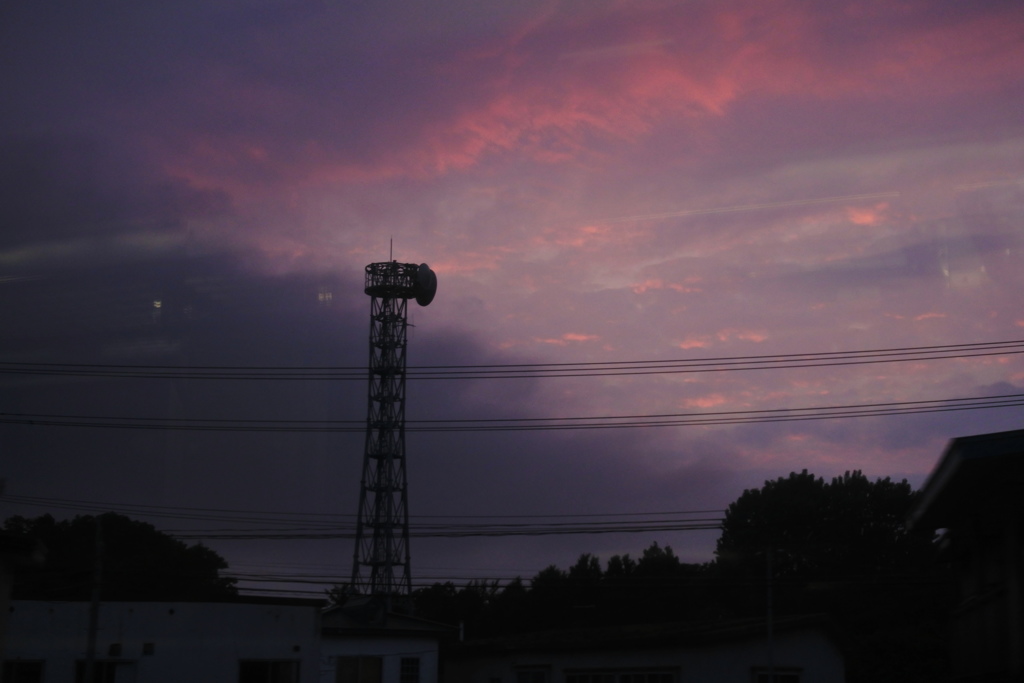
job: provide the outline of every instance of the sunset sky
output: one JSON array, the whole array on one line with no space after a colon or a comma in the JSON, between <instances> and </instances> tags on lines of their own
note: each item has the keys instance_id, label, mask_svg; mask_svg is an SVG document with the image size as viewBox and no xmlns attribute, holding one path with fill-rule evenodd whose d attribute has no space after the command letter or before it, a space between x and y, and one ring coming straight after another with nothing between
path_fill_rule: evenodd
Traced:
<instances>
[{"instance_id":1,"label":"sunset sky","mask_svg":"<svg viewBox=\"0 0 1024 683\"><path fill-rule=\"evenodd\" d=\"M440 284L430 307L410 306L409 370L426 366L522 366L544 371L510 378L409 379L407 394L410 511L414 525L649 520L668 512L721 511L748 488L803 468L827 478L856 469L921 485L951 437L1024 427L1024 6L1018 1L857 1L603 0L494 2L193 0L170 3L5 3L0 14L0 411L0 475L7 480L0 513L62 516L113 507L167 530L306 529L351 524L359 491L366 380L254 380L223 376L240 367L365 368L370 314L362 270L373 261L429 262ZM548 565L570 566L581 553L637 555L655 540L693 563L712 559L715 531L652 531L627 534L412 539L414 580L529 577ZM351 572L351 540L207 540L242 575L310 578L310 592ZM353 420L350 433L244 432L123 428L185 420ZM620 418L631 427L508 431L415 431L415 421L577 418ZM765 422L802 410L881 404L943 410L899 415ZM761 358L763 364L642 373L629 363ZM721 418L725 413L760 418L744 423L637 426L653 415ZM155 368L216 368L222 379L154 376ZM851 362L774 362L764 360L844 352ZM878 364L854 354L888 349L920 349ZM122 366L145 366L147 377L113 377ZM69 425L103 417L108 427Z\"/></svg>"}]
</instances>

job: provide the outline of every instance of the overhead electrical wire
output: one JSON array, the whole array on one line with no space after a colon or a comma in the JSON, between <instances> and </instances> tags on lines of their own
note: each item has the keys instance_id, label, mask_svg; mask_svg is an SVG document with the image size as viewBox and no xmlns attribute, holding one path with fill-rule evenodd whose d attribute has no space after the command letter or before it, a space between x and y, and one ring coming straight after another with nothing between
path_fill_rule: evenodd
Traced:
<instances>
[{"instance_id":1,"label":"overhead electrical wire","mask_svg":"<svg viewBox=\"0 0 1024 683\"><path fill-rule=\"evenodd\" d=\"M128 504L10 495L1 495L0 500L13 504L99 512L115 512L153 518L188 520L251 525L226 529L161 529L179 539L262 540L316 540L355 537L355 515L322 513L273 512ZM411 525L411 536L445 538L489 536L553 535L719 528L724 510L684 510L651 512L527 515L417 515L417 519L428 521Z\"/></svg>"},{"instance_id":2,"label":"overhead electrical wire","mask_svg":"<svg viewBox=\"0 0 1024 683\"><path fill-rule=\"evenodd\" d=\"M845 351L678 360L657 360L566 363L410 366L405 373L409 380L458 380L602 377L806 368L963 359L1024 354L1024 340L1009 341ZM406 420L406 431L434 432L537 431L740 424L918 414L1024 406L1024 393L991 396L782 409L554 418L509 418L453 420ZM241 528L174 530L166 532L182 540L257 541L295 541L355 538L350 515L341 515L139 506L131 507L92 502L1 496L10 503L95 511L130 510L147 517L208 521L246 525ZM137 379L316 381L367 381L366 367L204 366L132 365L0 362L0 374ZM575 521L532 523L452 523L436 522L411 525L410 536L421 538L459 538L585 534L672 532L721 529L722 517L690 517L697 513L722 513L718 510L592 516L602 520ZM203 431L308 432L363 432L366 420L278 420L179 419L0 413L0 423L44 426ZM246 583L332 584L337 580L323 576L280 573L230 572L225 575ZM305 590L245 588L251 592L301 593ZM423 586L448 577L425 577ZM636 519L606 519L633 515ZM670 519L651 517L674 514ZM562 516L541 515L548 520Z\"/></svg>"},{"instance_id":3,"label":"overhead electrical wire","mask_svg":"<svg viewBox=\"0 0 1024 683\"><path fill-rule=\"evenodd\" d=\"M1024 405L1024 393L987 396L770 409L652 414L529 418L498 418L405 420L405 432L474 432L547 431L727 425L873 417L1017 407ZM212 432L354 433L365 432L367 420L309 420L133 417L1 412L0 423L35 426Z\"/></svg>"},{"instance_id":4,"label":"overhead electrical wire","mask_svg":"<svg viewBox=\"0 0 1024 683\"><path fill-rule=\"evenodd\" d=\"M592 589L605 592L642 587L650 589L662 589L687 586L707 589L735 587L764 587L764 578L731 578L683 575L679 576L630 577L618 580L605 577ZM772 584L776 586L802 586L810 582L826 582L835 589L844 586L869 584L875 586L938 586L947 584L943 578L900 575L893 576L847 575L835 576L785 578L775 577ZM345 581L347 577L299 578L294 580L284 576L237 576L230 572L223 574L224 578L233 578L244 584L276 584L321 585L320 591L304 588L260 588L248 585L238 585L239 590L245 593L269 593L303 595L315 595L323 598L327 592ZM519 576L490 576L486 577L422 577L411 582L414 589L429 588L440 583L464 584L475 583L487 589L493 586L499 593L511 582L517 580L529 583L529 579Z\"/></svg>"},{"instance_id":5,"label":"overhead electrical wire","mask_svg":"<svg viewBox=\"0 0 1024 683\"><path fill-rule=\"evenodd\" d=\"M571 535L588 535L622 533L640 533L672 531L713 530L721 528L722 518L693 518L673 520L647 520L631 523L619 522L587 523L486 525L482 524L446 525L409 524L409 538L462 538ZM317 529L192 531L186 530L169 530L165 532L181 540L309 540L356 539L354 526L330 530Z\"/></svg>"},{"instance_id":6,"label":"overhead electrical wire","mask_svg":"<svg viewBox=\"0 0 1024 683\"><path fill-rule=\"evenodd\" d=\"M499 519L528 520L538 518L547 519L549 523L483 524L462 524L448 525L436 523L421 525L423 532L412 535L421 537L536 536L556 534L627 533L647 533L663 531L692 531L721 529L721 517L695 517L696 515L721 514L723 510L677 510L675 511L541 515L438 515L417 517L430 520ZM244 520L254 523L295 524L297 519L324 520L336 528L336 532L324 533L322 529L314 529L307 532L291 529L267 533L264 529L234 530L162 530L180 540L257 541L289 540L294 541L351 538L354 534L338 526L335 520L352 518L343 514L157 506L145 504L121 504L71 499L7 495L0 495L0 501L23 505L41 505L66 509L111 510L184 519L203 519L213 521ZM243 593L264 593L321 596L346 580L345 575L335 573L328 566L320 569L298 565L296 571L283 570L279 567L244 564L234 569L229 568L220 572L222 578L235 580ZM523 576L507 576L507 571L485 572L475 576L457 575L439 568L419 574L412 584L416 588L426 588L440 583L493 585L498 588ZM669 586L692 580L687 577L651 577L643 580L648 587ZM613 590L622 583L606 578L601 584L604 589ZM864 577L830 577L830 581L861 582ZM891 577L888 582L921 583L917 580ZM731 580L714 579L709 585L729 585ZM581 522L582 519L598 519L602 521ZM668 516L675 519L653 519Z\"/></svg>"},{"instance_id":7,"label":"overhead electrical wire","mask_svg":"<svg viewBox=\"0 0 1024 683\"><path fill-rule=\"evenodd\" d=\"M514 379L668 374L804 368L971 358L1023 354L1024 340L847 351L684 359L563 363L409 366L406 370L406 378L412 380L445 380ZM278 381L366 381L368 369L358 366L192 366L0 362L0 374L17 375L50 375L117 379L273 380Z\"/></svg>"}]
</instances>

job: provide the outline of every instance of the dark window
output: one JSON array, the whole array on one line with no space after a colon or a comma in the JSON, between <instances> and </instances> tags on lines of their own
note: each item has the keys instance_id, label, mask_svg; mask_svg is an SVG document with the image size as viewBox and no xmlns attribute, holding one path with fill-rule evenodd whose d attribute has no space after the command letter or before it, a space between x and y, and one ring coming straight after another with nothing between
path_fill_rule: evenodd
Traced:
<instances>
[{"instance_id":1,"label":"dark window","mask_svg":"<svg viewBox=\"0 0 1024 683\"><path fill-rule=\"evenodd\" d=\"M4 683L42 683L43 679L43 661L9 661L4 663L3 668L3 679Z\"/></svg>"},{"instance_id":2,"label":"dark window","mask_svg":"<svg viewBox=\"0 0 1024 683\"><path fill-rule=\"evenodd\" d=\"M610 673L599 673L590 673L570 674L566 676L566 683L617 683L614 674Z\"/></svg>"},{"instance_id":3,"label":"dark window","mask_svg":"<svg viewBox=\"0 0 1024 683\"><path fill-rule=\"evenodd\" d=\"M780 671L776 671L773 676L764 670L758 670L755 676L755 683L800 683L800 676L799 671L786 670Z\"/></svg>"},{"instance_id":4,"label":"dark window","mask_svg":"<svg viewBox=\"0 0 1024 683\"><path fill-rule=\"evenodd\" d=\"M299 662L295 660L240 660L239 665L239 683L299 683Z\"/></svg>"},{"instance_id":5,"label":"dark window","mask_svg":"<svg viewBox=\"0 0 1024 683\"><path fill-rule=\"evenodd\" d=\"M382 683L383 661L381 657L338 657L336 661L336 672L335 683Z\"/></svg>"},{"instance_id":6,"label":"dark window","mask_svg":"<svg viewBox=\"0 0 1024 683\"><path fill-rule=\"evenodd\" d=\"M415 657L403 657L400 661L400 670L399 683L420 683L420 659Z\"/></svg>"},{"instance_id":7,"label":"dark window","mask_svg":"<svg viewBox=\"0 0 1024 683\"><path fill-rule=\"evenodd\" d=\"M135 662L98 660L94 663L93 683L133 683L135 679ZM76 663L75 683L84 683L87 679L86 671L87 663L81 660Z\"/></svg>"},{"instance_id":8,"label":"dark window","mask_svg":"<svg viewBox=\"0 0 1024 683\"><path fill-rule=\"evenodd\" d=\"M675 683L676 678L674 673L667 671L652 671L636 670L630 671L603 670L571 673L566 674L566 683Z\"/></svg>"},{"instance_id":9,"label":"dark window","mask_svg":"<svg viewBox=\"0 0 1024 683\"><path fill-rule=\"evenodd\" d=\"M549 671L545 669L531 669L529 670L520 670L516 672L516 683L550 683Z\"/></svg>"}]
</instances>

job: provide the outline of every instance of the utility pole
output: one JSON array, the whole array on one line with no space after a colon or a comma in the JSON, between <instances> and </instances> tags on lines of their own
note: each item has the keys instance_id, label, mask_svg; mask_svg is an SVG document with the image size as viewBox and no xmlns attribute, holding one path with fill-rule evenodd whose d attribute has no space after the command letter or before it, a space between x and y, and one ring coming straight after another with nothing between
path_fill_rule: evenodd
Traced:
<instances>
[{"instance_id":1,"label":"utility pole","mask_svg":"<svg viewBox=\"0 0 1024 683\"><path fill-rule=\"evenodd\" d=\"M95 524L95 550L92 595L90 604L84 679L84 683L93 683L96 679L95 673L96 665L96 647L100 607L102 576L102 561L103 549L101 515L94 516Z\"/></svg>"},{"instance_id":2,"label":"utility pole","mask_svg":"<svg viewBox=\"0 0 1024 683\"><path fill-rule=\"evenodd\" d=\"M766 626L767 648L768 670L768 679L769 683L775 683L774 643L773 640L773 588L772 549L770 545L766 552Z\"/></svg>"}]
</instances>

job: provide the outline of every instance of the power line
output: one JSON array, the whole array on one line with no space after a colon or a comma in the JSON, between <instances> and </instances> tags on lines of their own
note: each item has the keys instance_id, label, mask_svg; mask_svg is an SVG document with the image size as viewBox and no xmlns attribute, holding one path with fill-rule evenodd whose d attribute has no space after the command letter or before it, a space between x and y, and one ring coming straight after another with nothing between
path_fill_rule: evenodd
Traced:
<instances>
[{"instance_id":1,"label":"power line","mask_svg":"<svg viewBox=\"0 0 1024 683\"><path fill-rule=\"evenodd\" d=\"M632 591L639 589L667 589L686 586L707 589L717 589L748 586L763 587L764 578L738 578L703 575L627 577L609 580L606 576L588 588L596 592ZM923 577L916 575L883 575L862 574L839 576L826 575L775 578L772 584L776 586L800 586L816 582L826 581L835 588L857 585L890 586L938 586L947 585L947 581L940 577ZM318 585L322 588L318 591L301 588L259 588L247 585L237 586L241 593L285 593L323 596L326 591L344 582L341 577L304 578L292 579L287 576L237 576L229 572L223 574L224 578L233 578L244 584L271 584ZM500 592L510 583L519 579L529 586L531 579L520 576L456 577L441 577L415 578L412 583L414 588L430 588L439 583L465 584L463 588L474 582L496 583Z\"/></svg>"},{"instance_id":2,"label":"power line","mask_svg":"<svg viewBox=\"0 0 1024 683\"><path fill-rule=\"evenodd\" d=\"M471 432L546 431L727 425L874 417L1017 407L1024 404L1024 394L1004 394L991 396L954 398L754 410L653 414L529 418L491 418L406 420L406 430L412 432ZM127 417L29 413L0 413L0 424L55 427L215 432L342 433L362 433L367 426L364 420L307 420Z\"/></svg>"},{"instance_id":3,"label":"power line","mask_svg":"<svg viewBox=\"0 0 1024 683\"><path fill-rule=\"evenodd\" d=\"M416 518L428 521L410 524L410 536L418 538L461 538L606 534L613 533L667 532L718 529L722 524L721 510L645 513L612 513L580 515L491 516L485 519L474 516L422 516ZM14 503L95 509L106 507L120 507L122 512L128 509L145 516L262 525L256 529L251 526L222 529L164 529L160 531L181 540L259 541L295 541L349 539L356 538L354 520L324 522L324 518L347 516L313 514L304 519L301 513L269 513L257 516L241 516L239 511L224 516L223 512L199 514L186 508L164 508L153 506L134 508L97 503L12 496L3 496L3 500ZM470 519L477 520L471 523L446 521ZM511 521L479 521L483 519ZM541 516L545 521L535 521Z\"/></svg>"},{"instance_id":4,"label":"power line","mask_svg":"<svg viewBox=\"0 0 1024 683\"><path fill-rule=\"evenodd\" d=\"M322 513L244 510L127 504L67 499L9 495L2 495L0 500L14 504L53 508L102 512L115 512L153 518L160 518L273 525L284 524L292 525L303 524L307 526L272 530L287 536L290 532L307 533L329 530L341 532L353 526L355 515ZM507 515L417 515L417 519L432 521L418 526L425 531L449 530L464 531L477 529L528 528L538 526L536 522L510 521L493 522L484 520L544 520L553 527L566 527L577 523L582 528L589 526L625 524L635 525L643 523L662 524L681 517L696 522L694 515L723 514L723 509L638 512ZM249 531L268 532L266 529L234 529L225 530L164 530L164 533L235 533ZM474 520L474 524L454 523L445 520Z\"/></svg>"},{"instance_id":5,"label":"power line","mask_svg":"<svg viewBox=\"0 0 1024 683\"><path fill-rule=\"evenodd\" d=\"M629 533L671 532L721 529L722 519L708 518L658 523L626 524L501 526L469 525L462 527L436 527L414 524L410 524L409 531L410 538L465 538L570 535L589 535ZM316 530L312 531L298 530L277 531L245 530L210 531L191 532L186 530L169 530L165 532L181 540L234 540L286 541L352 539L356 536L354 527L329 531Z\"/></svg>"},{"instance_id":6,"label":"power line","mask_svg":"<svg viewBox=\"0 0 1024 683\"><path fill-rule=\"evenodd\" d=\"M1024 340L910 347L901 347L856 351L821 352L707 358L563 363L410 366L405 376L410 380L503 379L593 377L806 368L951 359L963 359L1024 353ZM368 371L365 367L351 366L186 366L0 362L0 374L73 376L117 379L275 380L280 381L366 381Z\"/></svg>"}]
</instances>

